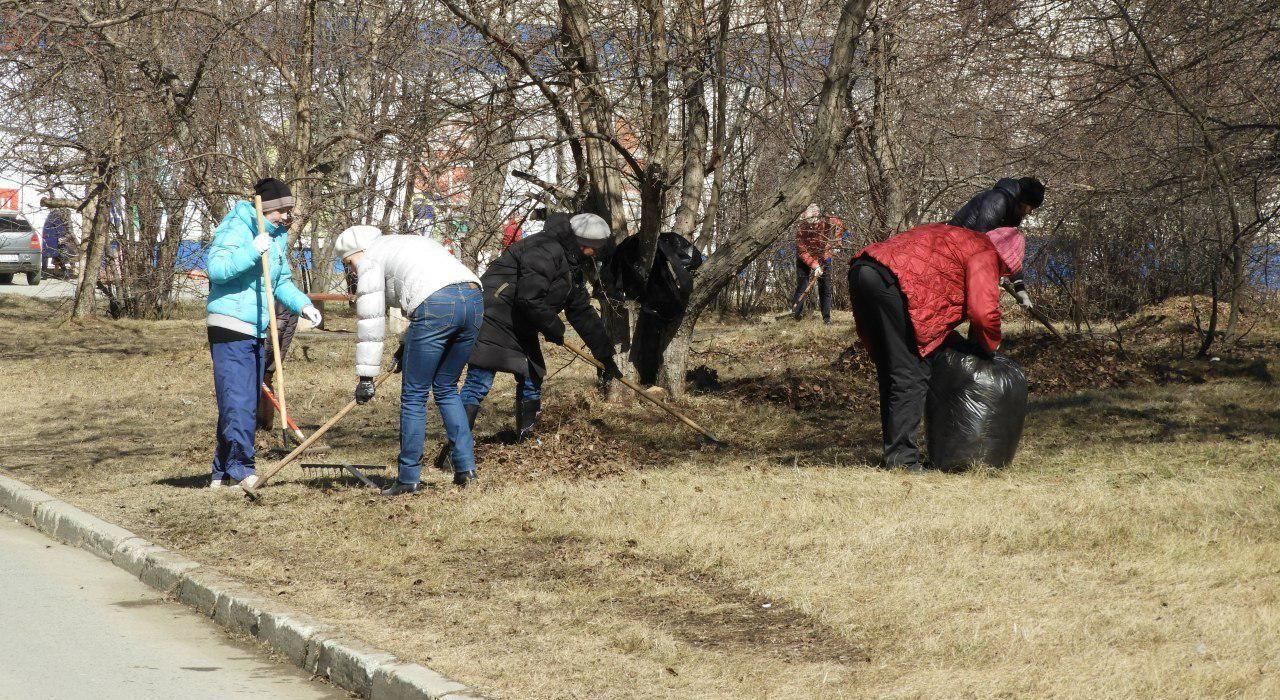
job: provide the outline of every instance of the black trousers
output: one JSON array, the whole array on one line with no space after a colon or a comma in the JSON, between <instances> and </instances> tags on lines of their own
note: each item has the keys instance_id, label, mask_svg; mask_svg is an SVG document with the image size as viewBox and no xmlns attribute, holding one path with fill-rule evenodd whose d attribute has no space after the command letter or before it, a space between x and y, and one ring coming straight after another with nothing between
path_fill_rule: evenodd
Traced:
<instances>
[{"instance_id":1,"label":"black trousers","mask_svg":"<svg viewBox=\"0 0 1280 700\"><path fill-rule=\"evenodd\" d=\"M915 466L921 460L916 437L923 415L930 374L930 364L919 355L911 323L900 287L890 271L875 261L863 258L854 262L849 271L849 282L856 324L861 335L867 339L871 355L877 369L885 467Z\"/></svg>"},{"instance_id":2,"label":"black trousers","mask_svg":"<svg viewBox=\"0 0 1280 700\"><path fill-rule=\"evenodd\" d=\"M655 384L665 351L679 328L683 315L672 318L665 317L653 311L642 309L637 319L633 335L630 356L631 361L636 368L640 383L647 385Z\"/></svg>"},{"instance_id":3,"label":"black trousers","mask_svg":"<svg viewBox=\"0 0 1280 700\"><path fill-rule=\"evenodd\" d=\"M799 319L802 315L804 310L804 300L802 296L808 286L813 270L797 257L796 261L797 277L797 286L791 302L795 318ZM832 307L832 297L830 277L830 271L825 267L831 261L827 259L824 263L824 270L816 285L818 290L820 310L824 320L830 321Z\"/></svg>"}]
</instances>

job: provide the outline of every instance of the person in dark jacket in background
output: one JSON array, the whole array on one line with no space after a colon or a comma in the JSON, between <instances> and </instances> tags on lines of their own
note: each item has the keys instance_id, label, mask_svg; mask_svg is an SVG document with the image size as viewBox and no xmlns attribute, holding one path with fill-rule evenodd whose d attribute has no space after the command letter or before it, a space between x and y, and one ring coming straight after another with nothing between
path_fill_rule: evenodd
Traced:
<instances>
[{"instance_id":1,"label":"person in dark jacket in background","mask_svg":"<svg viewBox=\"0 0 1280 700\"><path fill-rule=\"evenodd\" d=\"M282 358L286 356L298 326L299 315L294 313L286 306L282 304L276 308L277 330L279 335L280 353ZM257 418L257 430L262 431L272 431L274 424L274 419L277 412L276 406L263 391L258 397ZM268 352L265 359L265 365L262 382L265 388L275 392L274 377L275 372L274 353ZM285 435L292 435L287 429Z\"/></svg>"},{"instance_id":2,"label":"person in dark jacket in background","mask_svg":"<svg viewBox=\"0 0 1280 700\"><path fill-rule=\"evenodd\" d=\"M943 344L948 334L965 319L970 322L970 337L985 351L992 354L1002 341L999 278L1021 271L1025 242L1016 228L1000 228L985 234L943 223L920 226L863 249L850 265L849 282L857 331L877 368L885 468L901 467L912 472L922 471L916 433L922 418L930 374L929 357Z\"/></svg>"},{"instance_id":3,"label":"person in dark jacket in background","mask_svg":"<svg viewBox=\"0 0 1280 700\"><path fill-rule=\"evenodd\" d=\"M593 257L611 241L609 225L595 214L550 214L542 234L524 239L508 248L488 268L482 278L485 305L484 322L470 360L462 392L462 403L472 426L498 372L508 372L516 376L516 424L518 439L528 438L536 424L541 405L541 384L546 370L538 335L557 345L564 343L565 327L558 314L562 311L610 377L622 376L613 358L613 343L586 290L579 265Z\"/></svg>"},{"instance_id":4,"label":"person in dark jacket in background","mask_svg":"<svg viewBox=\"0 0 1280 700\"><path fill-rule=\"evenodd\" d=\"M1046 188L1036 177L1001 178L992 189L981 192L969 200L947 223L982 233L986 233L998 228L1018 227L1026 216L1043 204ZM1033 304L1026 289L1021 270L1010 278L1014 294L1021 306L1028 309L1032 308Z\"/></svg>"},{"instance_id":5,"label":"person in dark jacket in background","mask_svg":"<svg viewBox=\"0 0 1280 700\"><path fill-rule=\"evenodd\" d=\"M619 244L609 263L624 299L639 301L640 311L633 334L630 360L636 368L641 383L647 385L655 384L664 353L683 320L693 288L693 274L703 263L703 255L689 240L673 232L666 232L659 236L652 269L646 281L642 262L640 236L631 236Z\"/></svg>"},{"instance_id":6,"label":"person in dark jacket in background","mask_svg":"<svg viewBox=\"0 0 1280 700\"><path fill-rule=\"evenodd\" d=\"M797 284L791 306L796 321L802 317L806 291L813 276L817 277L820 312L825 323L829 324L832 306L831 284L830 277L826 274L833 252L833 244L841 235L842 223L835 217L823 216L818 204L810 204L798 222L795 235L796 251Z\"/></svg>"}]
</instances>

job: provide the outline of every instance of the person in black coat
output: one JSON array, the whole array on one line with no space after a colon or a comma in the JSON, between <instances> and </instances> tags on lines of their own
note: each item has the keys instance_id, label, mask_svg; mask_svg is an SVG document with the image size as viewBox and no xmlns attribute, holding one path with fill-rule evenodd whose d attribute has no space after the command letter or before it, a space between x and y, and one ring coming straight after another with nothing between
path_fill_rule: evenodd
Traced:
<instances>
[{"instance_id":1,"label":"person in black coat","mask_svg":"<svg viewBox=\"0 0 1280 700\"><path fill-rule=\"evenodd\" d=\"M630 359L642 384L655 384L664 353L683 320L693 289L693 273L703 262L703 255L689 240L673 232L666 232L659 236L652 269L646 280L641 255L640 236L632 236L620 243L610 261L612 276L623 299L639 301L640 311L634 331Z\"/></svg>"},{"instance_id":2,"label":"person in black coat","mask_svg":"<svg viewBox=\"0 0 1280 700\"><path fill-rule=\"evenodd\" d=\"M1019 226L1024 218L1044 203L1045 186L1035 177L1001 178L993 188L975 195L946 223L983 233L999 228ZM1029 309L1033 306L1025 287L1022 274L1018 273L1011 278L1015 295L1022 306Z\"/></svg>"},{"instance_id":3,"label":"person in black coat","mask_svg":"<svg viewBox=\"0 0 1280 700\"><path fill-rule=\"evenodd\" d=\"M565 327L558 314L562 311L598 361L605 365L606 376L621 377L621 372L613 359L613 344L602 320L590 302L579 265L593 257L610 242L611 233L606 221L593 214L549 214L543 233L514 243L490 265L481 279L484 290L485 316L478 340L473 350L461 394L464 408L472 425L493 383L496 372L508 372L516 376L516 423L518 439L524 440L534 429L541 406L540 388L546 371L538 335L557 345L564 343Z\"/></svg>"}]
</instances>

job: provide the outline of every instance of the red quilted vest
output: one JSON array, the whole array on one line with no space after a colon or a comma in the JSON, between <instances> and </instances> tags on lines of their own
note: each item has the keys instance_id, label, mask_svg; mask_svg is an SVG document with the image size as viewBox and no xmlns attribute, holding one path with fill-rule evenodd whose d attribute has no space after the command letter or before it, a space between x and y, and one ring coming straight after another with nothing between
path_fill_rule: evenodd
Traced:
<instances>
[{"instance_id":1,"label":"red quilted vest","mask_svg":"<svg viewBox=\"0 0 1280 700\"><path fill-rule=\"evenodd\" d=\"M999 277L1010 274L1000 261L993 245L985 235L968 229L938 223L919 226L864 248L860 254L869 256L893 272L904 295L921 357L926 357L941 345L950 331L967 319L971 327L971 334L987 351L994 351L1001 342L1001 313L999 303Z\"/></svg>"}]
</instances>

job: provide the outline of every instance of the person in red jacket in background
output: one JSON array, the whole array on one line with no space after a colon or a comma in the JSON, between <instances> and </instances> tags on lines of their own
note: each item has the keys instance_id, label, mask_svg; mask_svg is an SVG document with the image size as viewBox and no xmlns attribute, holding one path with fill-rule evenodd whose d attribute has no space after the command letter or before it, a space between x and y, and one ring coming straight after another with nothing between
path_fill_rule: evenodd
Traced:
<instances>
[{"instance_id":1,"label":"person in red jacket in background","mask_svg":"<svg viewBox=\"0 0 1280 700\"><path fill-rule=\"evenodd\" d=\"M833 253L833 242L839 239L843 225L837 217L823 216L817 204L810 204L803 214L796 230L796 252L797 286L792 299L791 307L796 321L802 317L804 305L804 294L813 275L818 277L817 283L820 309L824 322L829 324L832 306L831 283L826 271Z\"/></svg>"},{"instance_id":2,"label":"person in red jacket in background","mask_svg":"<svg viewBox=\"0 0 1280 700\"><path fill-rule=\"evenodd\" d=\"M967 319L970 324L970 336L985 352L994 353L1001 341L1000 278L1021 272L1026 240L1015 227L999 228L985 234L942 223L922 225L865 248L852 261L848 276L857 330L877 369L885 468L903 467L912 473L922 471L916 436L922 416L929 379L929 356L942 346L949 333Z\"/></svg>"},{"instance_id":3,"label":"person in red jacket in background","mask_svg":"<svg viewBox=\"0 0 1280 700\"><path fill-rule=\"evenodd\" d=\"M505 250L515 243L521 240L524 235L523 229L520 222L517 222L513 217L509 217L503 227L503 235L501 241L501 249Z\"/></svg>"}]
</instances>

